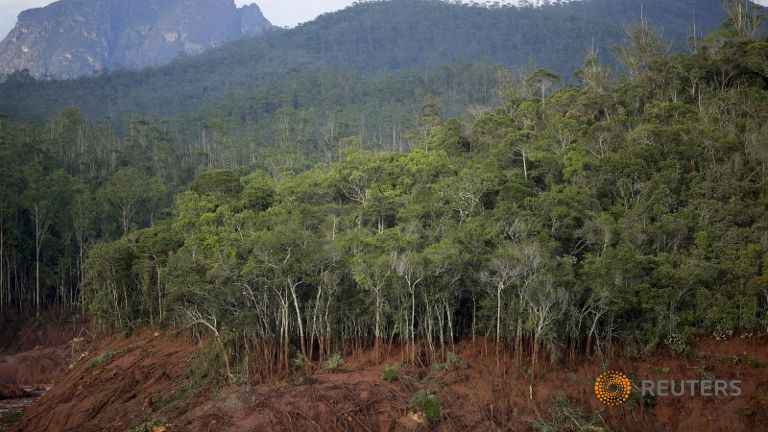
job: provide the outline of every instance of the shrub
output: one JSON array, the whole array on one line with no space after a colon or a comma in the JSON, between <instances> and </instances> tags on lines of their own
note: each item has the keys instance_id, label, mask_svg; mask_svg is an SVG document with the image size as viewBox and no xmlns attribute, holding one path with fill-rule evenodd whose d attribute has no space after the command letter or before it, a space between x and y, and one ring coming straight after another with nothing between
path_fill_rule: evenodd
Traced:
<instances>
[{"instance_id":1,"label":"shrub","mask_svg":"<svg viewBox=\"0 0 768 432\"><path fill-rule=\"evenodd\" d=\"M459 356L452 352L448 352L447 354L446 363L447 367L450 369L458 367L460 365L460 361Z\"/></svg>"},{"instance_id":2,"label":"shrub","mask_svg":"<svg viewBox=\"0 0 768 432\"><path fill-rule=\"evenodd\" d=\"M2 413L2 422L8 424L16 423L16 422L20 421L22 417L22 413L19 411L18 411L13 410Z\"/></svg>"},{"instance_id":3,"label":"shrub","mask_svg":"<svg viewBox=\"0 0 768 432\"><path fill-rule=\"evenodd\" d=\"M766 362L760 360L754 359L750 361L750 367L754 368L755 369L761 369L765 368L766 364Z\"/></svg>"},{"instance_id":4,"label":"shrub","mask_svg":"<svg viewBox=\"0 0 768 432\"><path fill-rule=\"evenodd\" d=\"M427 419L430 423L438 420L441 414L441 407L435 395L423 391L419 391L410 398L408 402L412 405L418 407L426 415Z\"/></svg>"},{"instance_id":5,"label":"shrub","mask_svg":"<svg viewBox=\"0 0 768 432\"><path fill-rule=\"evenodd\" d=\"M305 373L302 373L299 377L289 382L289 385L293 387L299 386L303 386L312 384L316 382L316 380L309 375Z\"/></svg>"},{"instance_id":6,"label":"shrub","mask_svg":"<svg viewBox=\"0 0 768 432\"><path fill-rule=\"evenodd\" d=\"M436 363L431 366L431 370L435 372L438 372L447 370L447 365L443 363Z\"/></svg>"},{"instance_id":7,"label":"shrub","mask_svg":"<svg viewBox=\"0 0 768 432\"><path fill-rule=\"evenodd\" d=\"M127 430L126 432L146 432L165 431L166 421L161 419L157 419L150 421L141 423L134 426Z\"/></svg>"},{"instance_id":8,"label":"shrub","mask_svg":"<svg viewBox=\"0 0 768 432\"><path fill-rule=\"evenodd\" d=\"M116 353L109 351L105 351L90 361L84 370L89 371L95 368L100 367L109 362L113 357Z\"/></svg>"},{"instance_id":9,"label":"shrub","mask_svg":"<svg viewBox=\"0 0 768 432\"><path fill-rule=\"evenodd\" d=\"M577 400L571 400L562 394L558 394L554 398L550 400L546 415L535 421L529 423L530 429L537 432L581 431L586 432L598 431L607 432L608 430L599 415L589 414L587 407ZM579 426L574 429L574 425Z\"/></svg>"},{"instance_id":10,"label":"shrub","mask_svg":"<svg viewBox=\"0 0 768 432\"><path fill-rule=\"evenodd\" d=\"M334 353L324 364L324 368L327 370L336 370L340 368L344 363L343 356L339 353Z\"/></svg>"},{"instance_id":11,"label":"shrub","mask_svg":"<svg viewBox=\"0 0 768 432\"><path fill-rule=\"evenodd\" d=\"M397 365L386 365L383 370L381 375L381 379L388 382L393 382L398 380L399 366Z\"/></svg>"},{"instance_id":12,"label":"shrub","mask_svg":"<svg viewBox=\"0 0 768 432\"><path fill-rule=\"evenodd\" d=\"M295 357L294 357L292 361L294 366L297 368L302 368L306 365L307 361L306 357L301 353L297 353Z\"/></svg>"}]
</instances>

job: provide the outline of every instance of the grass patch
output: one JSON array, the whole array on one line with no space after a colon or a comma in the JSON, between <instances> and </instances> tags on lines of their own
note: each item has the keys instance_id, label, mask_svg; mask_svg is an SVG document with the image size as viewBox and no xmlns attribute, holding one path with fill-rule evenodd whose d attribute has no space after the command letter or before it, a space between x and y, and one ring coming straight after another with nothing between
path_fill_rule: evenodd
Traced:
<instances>
[{"instance_id":1,"label":"grass patch","mask_svg":"<svg viewBox=\"0 0 768 432\"><path fill-rule=\"evenodd\" d=\"M6 412L2 414L2 422L7 424L11 424L19 422L22 418L23 414L19 411L12 410Z\"/></svg>"},{"instance_id":2,"label":"grass patch","mask_svg":"<svg viewBox=\"0 0 768 432\"><path fill-rule=\"evenodd\" d=\"M159 412L168 412L176 409L189 407L189 401L193 400L204 392L211 391L215 391L223 378L221 373L224 369L223 360L220 354L220 350L212 344L207 343L204 348L195 355L186 373L186 378L174 384L174 389L167 394L160 396L156 404Z\"/></svg>"},{"instance_id":3,"label":"grass patch","mask_svg":"<svg viewBox=\"0 0 768 432\"><path fill-rule=\"evenodd\" d=\"M314 384L316 381L313 377L306 373L302 373L299 377L293 380L289 381L289 385L292 387L304 386Z\"/></svg>"},{"instance_id":4,"label":"grass patch","mask_svg":"<svg viewBox=\"0 0 768 432\"><path fill-rule=\"evenodd\" d=\"M90 361L88 363L85 368L86 372L102 366L106 364L114 357L115 353L110 351L105 351L100 354L96 357Z\"/></svg>"},{"instance_id":5,"label":"grass patch","mask_svg":"<svg viewBox=\"0 0 768 432\"><path fill-rule=\"evenodd\" d=\"M756 359L752 359L749 364L751 365L749 366L755 369L762 369L766 367L766 362Z\"/></svg>"},{"instance_id":6,"label":"grass patch","mask_svg":"<svg viewBox=\"0 0 768 432\"><path fill-rule=\"evenodd\" d=\"M324 369L331 371L337 370L343 366L344 362L342 355L339 353L334 353L324 364Z\"/></svg>"},{"instance_id":7,"label":"grass patch","mask_svg":"<svg viewBox=\"0 0 768 432\"><path fill-rule=\"evenodd\" d=\"M411 405L417 407L426 415L428 422L432 423L438 420L441 415L441 406L436 396L425 391L419 391L411 397L408 402Z\"/></svg>"},{"instance_id":8,"label":"grass patch","mask_svg":"<svg viewBox=\"0 0 768 432\"><path fill-rule=\"evenodd\" d=\"M546 418L535 421L529 423L530 428L537 432L575 432L596 431L609 432L607 428L596 414L589 415L585 407L575 400L571 400L561 394L553 398L548 408Z\"/></svg>"},{"instance_id":9,"label":"grass patch","mask_svg":"<svg viewBox=\"0 0 768 432\"><path fill-rule=\"evenodd\" d=\"M397 365L386 365L383 370L381 375L381 379L387 382L394 382L399 380L399 373L400 367Z\"/></svg>"},{"instance_id":10,"label":"grass patch","mask_svg":"<svg viewBox=\"0 0 768 432\"><path fill-rule=\"evenodd\" d=\"M460 366L461 362L459 357L458 356L458 355L453 352L448 352L446 358L446 366L450 369L454 369Z\"/></svg>"},{"instance_id":11,"label":"grass patch","mask_svg":"<svg viewBox=\"0 0 768 432\"><path fill-rule=\"evenodd\" d=\"M168 423L162 419L156 419L154 420L140 423L125 431L128 432L154 432L158 430L163 430L164 426Z\"/></svg>"}]
</instances>

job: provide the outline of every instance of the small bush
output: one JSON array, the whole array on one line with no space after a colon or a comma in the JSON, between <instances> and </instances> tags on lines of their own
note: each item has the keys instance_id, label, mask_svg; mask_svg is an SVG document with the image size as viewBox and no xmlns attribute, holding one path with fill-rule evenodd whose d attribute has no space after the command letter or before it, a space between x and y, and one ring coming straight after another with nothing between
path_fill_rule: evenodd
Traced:
<instances>
[{"instance_id":1,"label":"small bush","mask_svg":"<svg viewBox=\"0 0 768 432\"><path fill-rule=\"evenodd\" d=\"M394 382L398 380L399 366L395 365L386 365L383 370L381 375L381 379L388 382Z\"/></svg>"},{"instance_id":2,"label":"small bush","mask_svg":"<svg viewBox=\"0 0 768 432\"><path fill-rule=\"evenodd\" d=\"M441 414L441 406L435 395L423 391L419 391L410 398L408 402L412 405L419 408L426 415L427 419L430 423L439 419Z\"/></svg>"},{"instance_id":3,"label":"small bush","mask_svg":"<svg viewBox=\"0 0 768 432\"><path fill-rule=\"evenodd\" d=\"M443 371L447 370L447 365L443 363L436 363L431 366L432 371L437 372Z\"/></svg>"},{"instance_id":4,"label":"small bush","mask_svg":"<svg viewBox=\"0 0 768 432\"><path fill-rule=\"evenodd\" d=\"M167 421L160 419L150 421L141 423L128 429L126 432L154 432L160 430L165 430L166 422Z\"/></svg>"},{"instance_id":5,"label":"small bush","mask_svg":"<svg viewBox=\"0 0 768 432\"><path fill-rule=\"evenodd\" d=\"M289 382L289 385L293 387L301 386L310 385L316 382L316 380L309 375L305 373L302 373L299 377Z\"/></svg>"},{"instance_id":6,"label":"small bush","mask_svg":"<svg viewBox=\"0 0 768 432\"><path fill-rule=\"evenodd\" d=\"M550 400L546 415L538 420L529 423L530 429L536 432L560 432L565 431L594 432L608 432L607 428L599 417L599 415L589 414L587 407L577 400L571 400L562 394L558 394L554 398Z\"/></svg>"},{"instance_id":7,"label":"small bush","mask_svg":"<svg viewBox=\"0 0 768 432\"><path fill-rule=\"evenodd\" d=\"M453 369L458 367L460 365L460 361L459 356L452 352L447 352L446 364L449 369Z\"/></svg>"},{"instance_id":8,"label":"small bush","mask_svg":"<svg viewBox=\"0 0 768 432\"><path fill-rule=\"evenodd\" d=\"M115 353L110 351L105 351L90 361L87 365L85 369L87 371L100 367L107 363L114 357Z\"/></svg>"},{"instance_id":9,"label":"small bush","mask_svg":"<svg viewBox=\"0 0 768 432\"><path fill-rule=\"evenodd\" d=\"M6 412L2 414L2 421L3 423L10 424L15 423L20 421L22 417L22 413L19 411L12 410Z\"/></svg>"},{"instance_id":10,"label":"small bush","mask_svg":"<svg viewBox=\"0 0 768 432\"><path fill-rule=\"evenodd\" d=\"M297 368L302 368L306 365L307 361L306 357L301 353L297 353L295 357L292 360L293 365Z\"/></svg>"},{"instance_id":11,"label":"small bush","mask_svg":"<svg viewBox=\"0 0 768 432\"><path fill-rule=\"evenodd\" d=\"M766 362L756 359L754 359L750 361L750 367L751 367L755 369L762 369L766 367Z\"/></svg>"},{"instance_id":12,"label":"small bush","mask_svg":"<svg viewBox=\"0 0 768 432\"><path fill-rule=\"evenodd\" d=\"M324 368L327 370L336 370L340 368L344 363L343 356L339 353L334 353L324 364Z\"/></svg>"}]
</instances>

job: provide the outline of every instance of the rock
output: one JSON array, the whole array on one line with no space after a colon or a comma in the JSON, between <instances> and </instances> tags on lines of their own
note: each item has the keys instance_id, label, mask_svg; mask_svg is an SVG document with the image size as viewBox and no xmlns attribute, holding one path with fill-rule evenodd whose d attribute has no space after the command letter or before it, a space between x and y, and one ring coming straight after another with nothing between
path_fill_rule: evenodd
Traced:
<instances>
[{"instance_id":1,"label":"rock","mask_svg":"<svg viewBox=\"0 0 768 432\"><path fill-rule=\"evenodd\" d=\"M196 54L224 42L259 35L273 27L255 4L237 9L233 0L60 0L45 7L27 10L20 14L16 26L0 44L0 75L9 75L15 71L28 70L31 76L37 78L53 77L65 79L94 74L102 70L121 68L135 69L168 63L181 54Z\"/></svg>"},{"instance_id":2,"label":"rock","mask_svg":"<svg viewBox=\"0 0 768 432\"><path fill-rule=\"evenodd\" d=\"M240 32L243 37L251 37L258 36L262 34L273 27L272 25L264 16L258 5L254 4L241 7L238 11L240 22Z\"/></svg>"},{"instance_id":3,"label":"rock","mask_svg":"<svg viewBox=\"0 0 768 432\"><path fill-rule=\"evenodd\" d=\"M426 416L423 412L417 412L409 411L406 416L404 416L397 421L398 431L403 431L412 432L422 430L426 427L428 423Z\"/></svg>"}]
</instances>

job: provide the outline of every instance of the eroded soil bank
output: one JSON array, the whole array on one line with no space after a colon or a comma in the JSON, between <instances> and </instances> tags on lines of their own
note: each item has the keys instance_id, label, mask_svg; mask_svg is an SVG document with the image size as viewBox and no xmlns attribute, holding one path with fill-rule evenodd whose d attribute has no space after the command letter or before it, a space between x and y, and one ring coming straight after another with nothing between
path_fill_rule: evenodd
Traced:
<instances>
[{"instance_id":1,"label":"eroded soil bank","mask_svg":"<svg viewBox=\"0 0 768 432\"><path fill-rule=\"evenodd\" d=\"M66 362L73 362L72 369L65 367L52 388L13 425L13 431L264 431L524 431L528 430L599 431L768 431L768 345L765 338L733 338L727 341L701 340L694 347L693 354L683 358L662 352L645 359L618 359L606 365L586 358L577 364L547 364L534 382L529 379L525 365L516 365L514 359L505 358L497 364L491 341L464 342L456 346L457 364L423 370L401 367L392 383L381 379L383 367L402 363L405 353L394 352L377 364L370 352L346 355L344 365L334 372L316 368L306 377L299 370L287 379L264 385L222 385L215 372L205 369L205 349L188 337L146 330L128 339L108 339L97 342ZM636 379L739 379L743 390L742 396L713 398L691 397L645 399L633 398L619 408L608 408L595 399L593 391L594 378L607 368L623 372ZM421 409L408 402L416 393L434 395L440 413L431 424Z\"/></svg>"},{"instance_id":2,"label":"eroded soil bank","mask_svg":"<svg viewBox=\"0 0 768 432\"><path fill-rule=\"evenodd\" d=\"M28 411L38 402L39 398L50 390L55 382L66 373L70 359L77 357L86 346L89 335L87 322L59 319L53 314L47 314L40 319L21 323L9 319L0 321L0 431L8 430Z\"/></svg>"}]
</instances>

